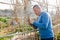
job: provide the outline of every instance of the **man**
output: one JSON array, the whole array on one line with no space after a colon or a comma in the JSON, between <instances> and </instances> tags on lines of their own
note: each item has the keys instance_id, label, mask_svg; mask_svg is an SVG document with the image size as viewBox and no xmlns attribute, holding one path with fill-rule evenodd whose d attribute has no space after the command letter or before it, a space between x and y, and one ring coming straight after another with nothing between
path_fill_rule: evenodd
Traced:
<instances>
[{"instance_id":1,"label":"man","mask_svg":"<svg viewBox=\"0 0 60 40\"><path fill-rule=\"evenodd\" d=\"M54 35L52 25L52 21L50 16L49 13L45 12L42 12L41 7L37 5L34 5L33 8L33 10L38 17L39 18L35 21L33 22L32 23L30 19L28 19L29 24L33 25L33 26L36 30L38 28L41 39L42 40L54 40Z\"/></svg>"}]
</instances>

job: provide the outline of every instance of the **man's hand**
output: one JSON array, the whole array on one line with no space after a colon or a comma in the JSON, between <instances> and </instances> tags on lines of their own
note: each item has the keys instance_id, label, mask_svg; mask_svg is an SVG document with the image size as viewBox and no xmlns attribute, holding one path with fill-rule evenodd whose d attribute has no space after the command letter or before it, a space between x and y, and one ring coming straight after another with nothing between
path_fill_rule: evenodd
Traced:
<instances>
[{"instance_id":1,"label":"man's hand","mask_svg":"<svg viewBox=\"0 0 60 40\"><path fill-rule=\"evenodd\" d=\"M28 16L28 23L31 24L31 20Z\"/></svg>"},{"instance_id":2,"label":"man's hand","mask_svg":"<svg viewBox=\"0 0 60 40\"><path fill-rule=\"evenodd\" d=\"M32 25L34 21L32 20L28 17L28 22L32 27Z\"/></svg>"}]
</instances>

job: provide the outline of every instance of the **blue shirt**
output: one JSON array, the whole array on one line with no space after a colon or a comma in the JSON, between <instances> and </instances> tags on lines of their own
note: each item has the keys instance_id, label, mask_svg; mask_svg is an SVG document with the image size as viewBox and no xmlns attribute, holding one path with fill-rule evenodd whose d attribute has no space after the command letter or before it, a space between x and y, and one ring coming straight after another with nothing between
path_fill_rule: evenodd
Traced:
<instances>
[{"instance_id":1,"label":"blue shirt","mask_svg":"<svg viewBox=\"0 0 60 40\"><path fill-rule=\"evenodd\" d=\"M45 38L55 37L54 36L52 25L52 21L50 16L49 13L45 12L41 12L37 20L33 22L33 24L34 28L38 28L39 30L40 37L44 39Z\"/></svg>"}]
</instances>

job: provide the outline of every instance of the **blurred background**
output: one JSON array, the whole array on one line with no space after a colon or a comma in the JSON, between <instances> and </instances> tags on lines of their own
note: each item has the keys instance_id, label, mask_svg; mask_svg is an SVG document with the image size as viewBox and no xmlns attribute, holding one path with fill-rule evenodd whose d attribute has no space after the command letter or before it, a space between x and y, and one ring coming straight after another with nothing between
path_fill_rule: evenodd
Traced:
<instances>
[{"instance_id":1,"label":"blurred background","mask_svg":"<svg viewBox=\"0 0 60 40\"><path fill-rule=\"evenodd\" d=\"M32 19L32 21L36 19L37 17L34 13L32 7L37 4L38 5L40 5L41 6L43 11L46 11L51 15L52 19L54 32L55 38L55 40L60 40L60 0L0 0L0 40L36 40L40 40L40 39L39 35L38 30L33 29L28 23L28 21L27 23L28 17ZM26 37L26 38L25 39L25 37ZM18 38L19 39L17 39L17 38ZM22 38L23 39L21 39L21 38Z\"/></svg>"}]
</instances>

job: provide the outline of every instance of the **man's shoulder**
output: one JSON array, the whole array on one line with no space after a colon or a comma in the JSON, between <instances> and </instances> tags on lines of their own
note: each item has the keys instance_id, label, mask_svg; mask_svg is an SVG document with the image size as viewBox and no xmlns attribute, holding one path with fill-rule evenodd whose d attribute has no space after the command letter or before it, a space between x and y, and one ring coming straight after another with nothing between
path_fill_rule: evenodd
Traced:
<instances>
[{"instance_id":1,"label":"man's shoulder","mask_svg":"<svg viewBox=\"0 0 60 40\"><path fill-rule=\"evenodd\" d=\"M47 12L41 12L41 17L47 17L51 18L50 14Z\"/></svg>"},{"instance_id":2,"label":"man's shoulder","mask_svg":"<svg viewBox=\"0 0 60 40\"><path fill-rule=\"evenodd\" d=\"M48 16L48 12L43 11L42 13L41 11L41 15L44 16Z\"/></svg>"}]
</instances>

